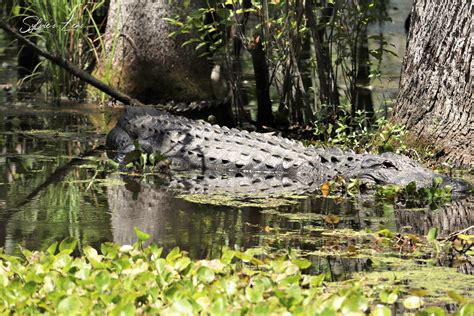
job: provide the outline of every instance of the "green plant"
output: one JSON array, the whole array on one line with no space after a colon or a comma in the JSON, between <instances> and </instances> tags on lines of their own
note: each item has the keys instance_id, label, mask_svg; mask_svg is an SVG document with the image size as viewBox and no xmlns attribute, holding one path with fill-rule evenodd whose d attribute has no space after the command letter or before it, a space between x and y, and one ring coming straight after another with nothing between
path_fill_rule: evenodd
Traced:
<instances>
[{"instance_id":1,"label":"green plant","mask_svg":"<svg viewBox=\"0 0 474 316\"><path fill-rule=\"evenodd\" d=\"M352 149L359 152L367 151L379 154L387 151L402 154L407 153L407 146L405 142L406 129L400 125L389 121L382 117L377 119L373 124L368 124L369 118L367 111L358 110L351 124L351 116L345 111L345 107L341 107L340 112L344 114L339 116L334 125L326 121L324 116L317 116L314 126L313 134L323 145L338 146L347 149Z\"/></svg>"},{"instance_id":2,"label":"green plant","mask_svg":"<svg viewBox=\"0 0 474 316\"><path fill-rule=\"evenodd\" d=\"M404 187L393 185L378 186L376 196L395 201L398 205L403 205L408 208L415 208L428 206L432 209L437 209L452 200L452 189L449 185L442 187L441 186L443 180L439 177L435 177L431 187L417 188L416 183L415 182L411 182Z\"/></svg>"},{"instance_id":3,"label":"green plant","mask_svg":"<svg viewBox=\"0 0 474 316\"><path fill-rule=\"evenodd\" d=\"M24 21L20 31L30 37L34 37L40 46L44 46L45 50L59 56L85 70L91 71L96 62L92 37L96 38L101 36L93 16L95 12L103 8L106 1L102 0L85 2L81 0L47 0L43 1L25 0L25 7L14 9L17 15L13 17ZM48 81L49 86L48 91L55 98L65 95L75 98L82 97L84 83L62 68L46 60L42 60L41 66L44 76ZM40 76L38 72L32 76ZM37 71L41 68L37 67Z\"/></svg>"},{"instance_id":4,"label":"green plant","mask_svg":"<svg viewBox=\"0 0 474 316\"><path fill-rule=\"evenodd\" d=\"M135 228L138 241L133 245L102 244L99 251L89 246L83 247L77 257L77 242L73 237L54 243L45 251L30 251L22 248L22 257L12 256L0 252L0 313L36 314L41 313L79 315L99 315L170 314L191 315L195 314L226 315L260 314L265 315L291 313L295 315L322 314L334 315L351 314L391 315L391 306L397 302L402 302L406 308L421 314L429 314L433 307L428 307L420 300L424 293L413 291L411 295L403 297L399 290L382 284L365 286L363 278L359 281L349 281L342 285L335 287L324 282L324 275L309 275L304 272L312 265L309 261L290 255L285 257L263 256L261 251L256 250L238 251L224 248L221 258L212 260L193 260L176 247L163 256L163 249L154 244L144 247L149 235ZM463 296L454 292L450 295L460 302L458 314L464 316L472 312L474 305Z\"/></svg>"}]
</instances>

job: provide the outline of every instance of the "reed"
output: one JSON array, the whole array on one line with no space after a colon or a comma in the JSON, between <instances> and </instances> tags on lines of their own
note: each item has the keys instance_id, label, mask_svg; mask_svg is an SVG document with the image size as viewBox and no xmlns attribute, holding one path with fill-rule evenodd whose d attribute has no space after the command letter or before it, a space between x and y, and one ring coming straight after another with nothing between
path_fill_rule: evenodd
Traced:
<instances>
[{"instance_id":1,"label":"reed","mask_svg":"<svg viewBox=\"0 0 474 316\"><path fill-rule=\"evenodd\" d=\"M82 0L24 0L21 6L17 4L15 18L19 21L18 25L20 30L29 36L35 38L38 44L46 50L67 60L84 70L91 72L98 62L98 48L94 44L102 35L98 24L102 22L97 20L100 15L96 13L105 6L105 0L94 1ZM61 68L47 61L43 60L32 76L44 76L48 95L56 99L62 96L81 100L84 96L84 83Z\"/></svg>"}]
</instances>

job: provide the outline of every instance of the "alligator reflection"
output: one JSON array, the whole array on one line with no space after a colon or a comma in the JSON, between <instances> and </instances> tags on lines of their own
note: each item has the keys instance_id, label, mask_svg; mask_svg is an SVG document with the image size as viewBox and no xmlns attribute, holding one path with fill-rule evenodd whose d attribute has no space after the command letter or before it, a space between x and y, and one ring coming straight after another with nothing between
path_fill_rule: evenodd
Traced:
<instances>
[{"instance_id":1,"label":"alligator reflection","mask_svg":"<svg viewBox=\"0 0 474 316\"><path fill-rule=\"evenodd\" d=\"M135 226L152 235L152 240L168 249L177 246L188 251L193 258L213 257L218 256L223 246L247 248L254 247L268 247L274 250L296 249L310 252L331 247L341 247L342 239L324 237L322 231L329 232L335 229L349 228L355 231L370 229L374 231L382 227L394 230L424 234L433 226L439 226L442 235L474 225L472 196L455 202L437 211L394 210L393 204L379 204L372 198L348 200L344 199L328 199L315 197L293 200L294 204L259 207L241 207L192 203L176 197L169 186L161 186L155 183L129 183L125 186L109 182L107 177L96 175L96 164L84 159L82 167L71 162L81 154L100 144L91 115L68 113L57 111L34 113L0 111L0 247L4 247L8 253L17 252L19 245L32 249L44 249L52 242L70 236L77 237L80 246L91 244L95 246L104 241L113 241L123 244L133 243L136 239L134 231ZM353 259L323 255L311 257L314 273L326 273L330 279L339 280L347 278L353 272L373 269L371 259ZM175 189L186 181L174 182ZM201 195L205 202L209 195ZM57 173L64 167L66 172ZM256 190L249 185L248 190Z\"/></svg>"}]
</instances>

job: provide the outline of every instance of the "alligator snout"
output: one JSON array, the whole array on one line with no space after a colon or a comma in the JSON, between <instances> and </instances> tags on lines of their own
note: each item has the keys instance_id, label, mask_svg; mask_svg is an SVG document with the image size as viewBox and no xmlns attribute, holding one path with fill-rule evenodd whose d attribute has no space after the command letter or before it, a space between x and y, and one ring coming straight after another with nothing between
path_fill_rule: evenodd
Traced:
<instances>
[{"instance_id":1,"label":"alligator snout","mask_svg":"<svg viewBox=\"0 0 474 316\"><path fill-rule=\"evenodd\" d=\"M443 180L441 186L450 186L453 188L453 192L467 192L473 189L472 185L468 182L460 179L456 179L446 176L441 176Z\"/></svg>"}]
</instances>

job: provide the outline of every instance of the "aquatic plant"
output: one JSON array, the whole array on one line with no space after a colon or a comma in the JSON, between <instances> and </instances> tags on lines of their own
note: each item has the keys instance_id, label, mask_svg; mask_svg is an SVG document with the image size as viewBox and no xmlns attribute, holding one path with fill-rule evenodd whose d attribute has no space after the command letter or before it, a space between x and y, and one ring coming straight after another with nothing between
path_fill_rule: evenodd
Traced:
<instances>
[{"instance_id":1,"label":"aquatic plant","mask_svg":"<svg viewBox=\"0 0 474 316\"><path fill-rule=\"evenodd\" d=\"M105 314L118 315L157 314L190 315L203 313L212 315L277 314L312 315L316 314L333 315L391 315L393 306L399 302L408 310L423 315L446 315L440 307L426 307L423 301L424 293L412 291L410 295L401 296L400 290L380 284L376 286L366 286L363 280L345 282L336 287L327 285L323 275L310 275L304 272L311 266L311 262L294 256L276 257L255 250L239 251L225 248L220 259L208 260L192 260L176 247L163 256L163 249L153 244L145 247L144 243L151 236L136 229L138 241L133 245L102 244L100 252L89 246L83 247L79 256L77 249L77 241L73 238L68 238L59 243L54 243L45 251L34 251L22 250L23 257L10 256L0 251L0 312L5 313L29 314L44 313L76 315ZM458 315L472 315L474 304L459 294L451 294L460 305Z\"/></svg>"}]
</instances>

